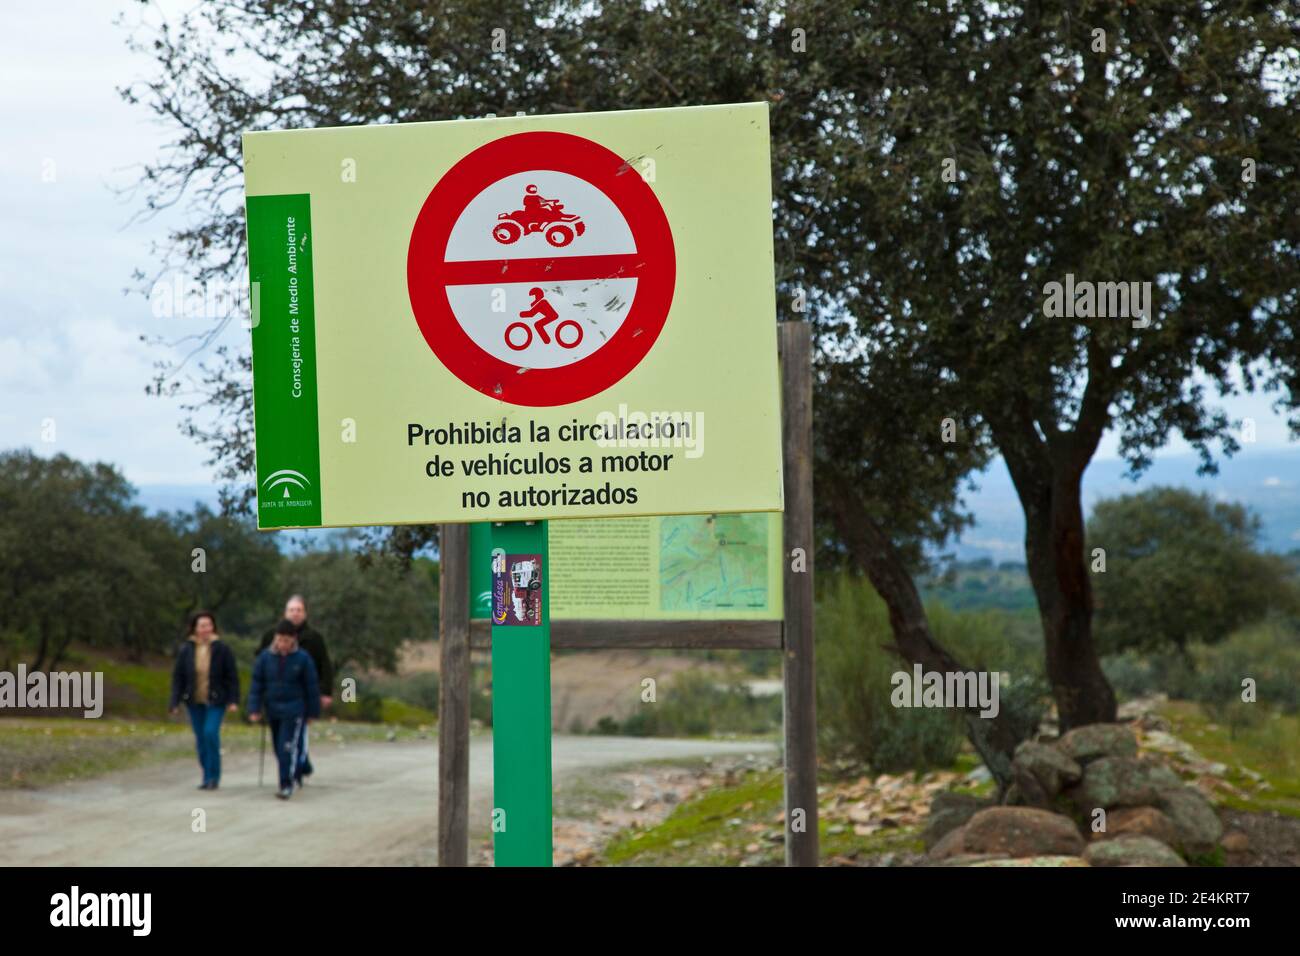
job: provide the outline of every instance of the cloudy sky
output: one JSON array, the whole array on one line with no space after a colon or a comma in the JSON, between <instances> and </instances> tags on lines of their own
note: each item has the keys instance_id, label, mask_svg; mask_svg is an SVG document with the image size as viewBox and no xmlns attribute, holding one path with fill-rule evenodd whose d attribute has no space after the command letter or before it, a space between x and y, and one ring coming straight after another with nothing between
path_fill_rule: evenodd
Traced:
<instances>
[{"instance_id":1,"label":"cloudy sky","mask_svg":"<svg viewBox=\"0 0 1300 956\"><path fill-rule=\"evenodd\" d=\"M210 483L202 449L180 434L178 402L144 395L154 363L173 356L165 349L140 341L141 335L175 338L201 330L154 317L148 299L133 285L132 270L152 268L151 243L166 238L167 219L129 223L143 201L116 193L137 181L141 165L153 159L173 134L145 109L123 103L116 88L151 75L151 63L126 49L126 30L113 22L118 11L135 21L140 17L136 4L109 0L6 0L0 43L0 353L0 448L31 447L46 455L62 451L79 458L114 461L136 485ZM1288 444L1284 423L1269 411L1267 398L1246 398L1226 403L1231 412L1256 418L1260 451ZM46 420L52 421L54 442L42 440ZM1113 435L1099 457L1115 457ZM235 328L225 339L232 342L247 334ZM1186 447L1175 443L1164 454L1185 453Z\"/></svg>"},{"instance_id":2,"label":"cloudy sky","mask_svg":"<svg viewBox=\"0 0 1300 956\"><path fill-rule=\"evenodd\" d=\"M150 243L166 236L165 220L128 224L142 201L117 194L137 181L141 164L152 159L172 135L143 110L123 103L115 88L148 75L149 62L128 52L113 16L120 10L137 19L135 4L71 0L49 3L18 0L7 4L0 39L0 245L0 448L30 446L43 455L62 451L79 458L115 461L134 483L207 483L210 478L202 450L178 432L178 403L144 394L154 363L170 353L140 341L141 335L174 337L184 333L153 317L147 296L135 290L132 271L151 267ZM52 421L54 442L45 442L47 419Z\"/></svg>"}]
</instances>

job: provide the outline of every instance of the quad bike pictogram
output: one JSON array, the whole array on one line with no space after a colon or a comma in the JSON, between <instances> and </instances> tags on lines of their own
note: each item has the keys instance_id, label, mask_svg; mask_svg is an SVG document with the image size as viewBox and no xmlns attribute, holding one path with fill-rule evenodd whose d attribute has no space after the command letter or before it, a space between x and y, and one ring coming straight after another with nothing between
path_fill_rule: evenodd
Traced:
<instances>
[{"instance_id":1,"label":"quad bike pictogram","mask_svg":"<svg viewBox=\"0 0 1300 956\"><path fill-rule=\"evenodd\" d=\"M536 315L542 316L530 327L526 323L516 322L507 326L504 335L507 346L513 350L520 351L525 349L531 344L534 328L544 344L550 344L552 340L546 326L560 317L552 305L546 300L544 290L539 287L533 287L529 291L532 300L530 308L519 313L520 318L530 318ZM555 341L563 348L570 349L575 348L582 342L583 330L579 323L571 319L562 321L555 327ZM521 343L517 344L518 334L512 341L512 331L521 330L524 336ZM566 342L564 332L572 329L571 341Z\"/></svg>"},{"instance_id":2,"label":"quad bike pictogram","mask_svg":"<svg viewBox=\"0 0 1300 956\"><path fill-rule=\"evenodd\" d=\"M550 245L559 248L569 245L575 237L585 234L585 225L579 215L562 212L564 205L555 199L549 199L539 196L537 185L529 184L522 202L523 208L512 212L499 214L498 221L492 230L493 239L502 244L512 244L525 235L542 233Z\"/></svg>"}]
</instances>

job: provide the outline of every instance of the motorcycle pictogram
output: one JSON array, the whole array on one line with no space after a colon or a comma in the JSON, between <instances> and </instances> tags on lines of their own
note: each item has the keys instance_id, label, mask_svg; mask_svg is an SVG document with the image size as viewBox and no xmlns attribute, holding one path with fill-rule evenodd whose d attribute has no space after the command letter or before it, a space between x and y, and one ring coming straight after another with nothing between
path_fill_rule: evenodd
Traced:
<instances>
[{"instance_id":1,"label":"motorcycle pictogram","mask_svg":"<svg viewBox=\"0 0 1300 956\"><path fill-rule=\"evenodd\" d=\"M502 244L512 244L525 235L543 233L548 243L558 248L569 245L575 237L585 233L585 225L579 215L562 212L564 205L557 200L540 197L537 185L529 184L522 202L523 208L512 212L499 214L497 223L492 230L493 239Z\"/></svg>"},{"instance_id":2,"label":"motorcycle pictogram","mask_svg":"<svg viewBox=\"0 0 1300 956\"><path fill-rule=\"evenodd\" d=\"M528 291L532 299L530 308L519 313L520 318L530 318L538 315L542 316L530 327L525 322L512 322L506 329L504 335L505 342L510 349L521 352L531 344L534 328L544 344L550 344L552 340L546 326L560 317L552 305L546 300L544 290L538 287L533 287ZM582 342L583 330L579 323L571 319L562 321L555 327L555 341L563 348L570 349L575 348ZM512 332L522 331L524 337L521 344L512 339ZM567 329L572 329L571 341L566 342L564 334Z\"/></svg>"}]
</instances>

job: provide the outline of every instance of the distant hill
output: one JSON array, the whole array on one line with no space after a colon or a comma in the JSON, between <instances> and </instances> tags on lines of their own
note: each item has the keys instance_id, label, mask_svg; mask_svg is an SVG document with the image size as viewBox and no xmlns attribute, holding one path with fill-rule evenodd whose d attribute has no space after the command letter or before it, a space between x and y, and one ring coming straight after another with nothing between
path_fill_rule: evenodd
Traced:
<instances>
[{"instance_id":1,"label":"distant hill","mask_svg":"<svg viewBox=\"0 0 1300 956\"><path fill-rule=\"evenodd\" d=\"M1300 446L1277 450L1252 450L1248 448L1231 459L1220 459L1218 476L1197 476L1198 458L1190 454L1157 459L1136 483L1124 477L1126 465L1120 460L1094 461L1085 474L1083 489L1086 515L1098 499L1134 493L1156 485L1180 486L1246 505L1262 519L1261 546L1280 554L1300 549ZM964 561L990 557L994 562L1023 561L1024 517L1005 465L999 457L987 471L975 479L979 490L965 494L966 505L976 518L976 525L966 531L960 541L946 549Z\"/></svg>"},{"instance_id":2,"label":"distant hill","mask_svg":"<svg viewBox=\"0 0 1300 956\"><path fill-rule=\"evenodd\" d=\"M136 486L138 503L149 512L162 512L189 511L199 504L204 504L214 511L219 509L219 497L215 486L206 485L145 484ZM310 546L323 546L329 539L347 533L341 529L311 529L273 532L282 552L294 553Z\"/></svg>"},{"instance_id":3,"label":"distant hill","mask_svg":"<svg viewBox=\"0 0 1300 956\"><path fill-rule=\"evenodd\" d=\"M145 509L152 512L171 511L190 511L197 503L202 503L215 510L218 506L218 495L216 487L211 485L188 485L154 484L152 485L137 485L137 500Z\"/></svg>"},{"instance_id":4,"label":"distant hill","mask_svg":"<svg viewBox=\"0 0 1300 956\"><path fill-rule=\"evenodd\" d=\"M1037 605L1025 564L1010 561L996 564L989 558L978 558L970 561L959 561L946 567L944 574L918 581L924 600L938 600L952 610L985 610L994 609L1016 613L1036 615Z\"/></svg>"},{"instance_id":5,"label":"distant hill","mask_svg":"<svg viewBox=\"0 0 1300 956\"><path fill-rule=\"evenodd\" d=\"M1261 545L1280 554L1300 549L1300 445L1278 450L1245 450L1232 459L1219 459L1219 475L1202 477L1195 473L1200 460L1194 454L1158 458L1136 483L1124 477L1126 466L1119 460L1094 461L1084 476L1084 502L1088 514L1096 500L1140 491L1155 485L1183 486L1246 505L1262 518ZM964 562L985 558L996 562L1024 562L1023 515L1006 467L999 457L987 471L975 478L979 489L964 496L977 522L957 543L945 549ZM198 502L217 507L217 489L210 485L157 485L138 485L139 501L149 510L188 510Z\"/></svg>"}]
</instances>

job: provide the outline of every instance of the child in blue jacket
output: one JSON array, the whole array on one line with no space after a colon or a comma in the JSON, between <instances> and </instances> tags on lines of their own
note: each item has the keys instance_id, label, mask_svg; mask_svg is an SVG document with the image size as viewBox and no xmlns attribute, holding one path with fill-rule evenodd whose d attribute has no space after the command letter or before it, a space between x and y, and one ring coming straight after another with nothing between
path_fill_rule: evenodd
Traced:
<instances>
[{"instance_id":1,"label":"child in blue jacket","mask_svg":"<svg viewBox=\"0 0 1300 956\"><path fill-rule=\"evenodd\" d=\"M320 694L316 668L310 656L298 648L297 633L293 623L285 619L275 628L275 636L270 646L259 654L254 663L248 706L250 720L255 722L261 719L264 709L272 735L279 771L280 788L275 795L282 800L292 797L295 771L298 761L297 749L303 722L320 716Z\"/></svg>"}]
</instances>

